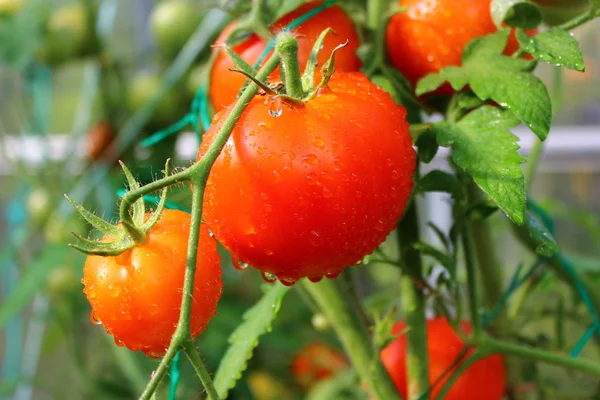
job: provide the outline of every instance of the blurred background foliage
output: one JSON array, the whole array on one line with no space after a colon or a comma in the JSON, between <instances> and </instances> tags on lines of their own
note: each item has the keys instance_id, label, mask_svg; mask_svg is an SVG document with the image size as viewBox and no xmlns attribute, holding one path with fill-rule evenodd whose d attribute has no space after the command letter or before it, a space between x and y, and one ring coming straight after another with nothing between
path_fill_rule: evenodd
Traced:
<instances>
[{"instance_id":1,"label":"blurred background foliage","mask_svg":"<svg viewBox=\"0 0 600 400\"><path fill-rule=\"evenodd\" d=\"M116 159L123 159L145 183L160 173L166 158L173 158L178 166L188 166L197 146L193 135L169 138L152 147L141 147L139 141L184 116L202 81L202 65L210 52L210 45L225 23L248 10L248 1L186 0L71 1L67 0L0 0L0 278L0 399L133 399L143 388L157 362L116 346L104 330L89 322L90 307L81 291L83 257L67 247L72 230L87 236L88 228L73 212L61 195L67 192L101 215L116 220L117 191L125 186L121 170L114 168ZM589 133L590 142L578 134L579 148L567 151L549 151L543 158L532 194L556 219L557 238L563 251L570 256L579 272L600 280L600 143L597 136L600 121L600 27L596 21L575 32L586 58L587 73L567 72L558 80L553 67L543 66L538 71L561 101L556 115L557 131ZM320 364L328 366L320 379L344 369L346 362L323 318L304 304L301 290L289 293L271 332L263 337L246 372L230 399L301 399L312 384ZM576 295L551 275L538 274L530 283L534 291L513 322L524 326L520 340L552 348L570 349L589 325L589 319ZM241 272L234 269L225 250L222 254L225 290L217 315L197 342L210 371L214 371L228 344L228 336L241 321L243 313L262 295L260 273L251 269ZM570 373L555 367L538 368L529 363L523 374L543 387L545 398L574 400L600 398L600 386L587 375ZM353 276L371 313L379 314L392 308L399 298L398 272L394 267L374 262ZM495 236L508 272L531 257L512 240L503 216L494 215ZM182 363L178 399L202 399L201 387L189 365ZM443 213L447 201L441 196L424 199L424 213L445 231ZM315 366L302 367L303 360L291 362L304 347L317 341L329 347L313 346ZM186 187L172 189L169 201L186 206L190 196ZM586 356L600 361L597 345L584 350ZM391 237L382 250L393 255L395 239ZM348 392L343 399L362 398L360 393ZM282 6L281 2L270 1L273 11ZM427 230L428 239L435 243L433 231ZM187 52L178 52L187 41ZM435 261L428 261L434 272ZM353 13L358 22L362 15Z\"/></svg>"}]
</instances>

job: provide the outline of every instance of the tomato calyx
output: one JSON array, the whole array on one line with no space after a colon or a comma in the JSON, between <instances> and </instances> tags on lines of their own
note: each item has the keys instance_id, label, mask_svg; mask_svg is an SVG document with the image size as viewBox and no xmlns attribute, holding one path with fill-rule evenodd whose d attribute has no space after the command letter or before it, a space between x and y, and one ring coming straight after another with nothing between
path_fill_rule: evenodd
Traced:
<instances>
[{"instance_id":1,"label":"tomato calyx","mask_svg":"<svg viewBox=\"0 0 600 400\"><path fill-rule=\"evenodd\" d=\"M317 57L322 47L326 36L330 33L335 33L331 28L327 28L320 34L313 47L303 75L300 67L298 57L298 42L290 32L282 31L276 37L275 48L281 63L282 73L285 81L276 83L262 82L255 77L257 71L246 62L229 47L225 45L225 50L231 58L236 68L229 71L240 73L260 87L264 94L274 96L293 106L300 106L313 98L321 88L326 87L335 70L335 55L338 50L348 45L348 40L333 49L330 56L321 68L321 80L316 86L314 82L316 69L318 65Z\"/></svg>"},{"instance_id":2,"label":"tomato calyx","mask_svg":"<svg viewBox=\"0 0 600 400\"><path fill-rule=\"evenodd\" d=\"M162 191L160 200L154 212L147 219L146 215L144 199L140 198L132 204L133 212L121 212L122 219L117 225L113 225L92 213L66 195L66 199L73 205L78 213L97 230L115 240L107 242L90 240L81 236L76 233L72 233L82 244L69 244L69 246L88 255L111 256L116 256L144 242L147 234L158 222L165 207L167 191L166 186ZM140 186L124 163L120 162L128 183L130 191L139 190ZM165 166L165 176L169 175L169 159Z\"/></svg>"}]
</instances>

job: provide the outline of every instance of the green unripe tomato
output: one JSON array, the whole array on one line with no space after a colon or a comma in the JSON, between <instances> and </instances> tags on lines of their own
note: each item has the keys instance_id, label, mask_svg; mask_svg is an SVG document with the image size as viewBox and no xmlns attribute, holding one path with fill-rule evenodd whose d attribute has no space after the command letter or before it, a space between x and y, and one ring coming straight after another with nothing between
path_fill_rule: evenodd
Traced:
<instances>
[{"instance_id":1,"label":"green unripe tomato","mask_svg":"<svg viewBox=\"0 0 600 400\"><path fill-rule=\"evenodd\" d=\"M65 221L55 216L50 218L46 223L44 231L46 242L50 244L62 244L72 242L75 240L72 234L72 232L84 237L86 237L88 233L87 227L84 222L79 216L73 215Z\"/></svg>"},{"instance_id":2,"label":"green unripe tomato","mask_svg":"<svg viewBox=\"0 0 600 400\"><path fill-rule=\"evenodd\" d=\"M53 207L53 202L50 193L44 188L39 187L33 190L30 194L27 200L27 208L31 221L38 225L43 225L51 214Z\"/></svg>"},{"instance_id":3,"label":"green unripe tomato","mask_svg":"<svg viewBox=\"0 0 600 400\"><path fill-rule=\"evenodd\" d=\"M90 28L88 25L88 19L85 7L79 3L69 3L51 14L47 23L47 29L40 55L41 59L50 64L58 64L69 60L77 56L83 52L87 43L90 38Z\"/></svg>"},{"instance_id":4,"label":"green unripe tomato","mask_svg":"<svg viewBox=\"0 0 600 400\"><path fill-rule=\"evenodd\" d=\"M81 277L77 275L73 267L68 265L62 265L64 266L59 266L52 270L47 276L46 289L49 295L54 298L62 298L75 292L79 293L81 290Z\"/></svg>"},{"instance_id":5,"label":"green unripe tomato","mask_svg":"<svg viewBox=\"0 0 600 400\"><path fill-rule=\"evenodd\" d=\"M532 0L540 6L543 20L546 24L553 26L562 24L584 13L590 6L589 0Z\"/></svg>"},{"instance_id":6,"label":"green unripe tomato","mask_svg":"<svg viewBox=\"0 0 600 400\"><path fill-rule=\"evenodd\" d=\"M18 12L21 8L23 4L23 0L0 0L0 17L3 16L11 16Z\"/></svg>"},{"instance_id":7,"label":"green unripe tomato","mask_svg":"<svg viewBox=\"0 0 600 400\"><path fill-rule=\"evenodd\" d=\"M186 91L189 97L194 97L199 89L202 85L204 81L204 65L197 65L192 67L188 74L186 81Z\"/></svg>"},{"instance_id":8,"label":"green unripe tomato","mask_svg":"<svg viewBox=\"0 0 600 400\"><path fill-rule=\"evenodd\" d=\"M156 92L158 92L161 84L161 78L158 74L149 72L144 72L134 77L129 88L128 99L129 106L132 112L138 112L146 103L150 101ZM182 100L177 90L171 90L164 96L156 108L150 122L159 125L165 125L174 122L181 117L182 104Z\"/></svg>"},{"instance_id":9,"label":"green unripe tomato","mask_svg":"<svg viewBox=\"0 0 600 400\"><path fill-rule=\"evenodd\" d=\"M153 37L161 54L167 58L171 58L178 54L181 49L196 29L201 19L199 15L191 6L188 2L181 0L169 0L157 4L153 10L150 19L150 26Z\"/></svg>"}]
</instances>

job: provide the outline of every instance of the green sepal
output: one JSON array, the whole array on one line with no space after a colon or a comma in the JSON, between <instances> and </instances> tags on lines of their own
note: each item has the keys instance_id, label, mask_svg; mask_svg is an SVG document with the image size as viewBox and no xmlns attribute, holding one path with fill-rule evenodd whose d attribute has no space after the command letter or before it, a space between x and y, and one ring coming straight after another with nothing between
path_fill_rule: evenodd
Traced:
<instances>
[{"instance_id":1,"label":"green sepal","mask_svg":"<svg viewBox=\"0 0 600 400\"><path fill-rule=\"evenodd\" d=\"M109 250L114 249L115 245L114 246L114 242L103 242L91 240L83 237L72 231L72 235L78 240L84 244L87 248L92 249Z\"/></svg>"},{"instance_id":2,"label":"green sepal","mask_svg":"<svg viewBox=\"0 0 600 400\"><path fill-rule=\"evenodd\" d=\"M229 71L239 73L243 75L248 79L257 85L257 86L268 94L273 95L277 95L277 92L267 84L262 82L254 77L254 75L250 74L247 72L241 69L229 69Z\"/></svg>"},{"instance_id":3,"label":"green sepal","mask_svg":"<svg viewBox=\"0 0 600 400\"><path fill-rule=\"evenodd\" d=\"M146 232L150 231L156 224L160 218L165 207L166 201L167 200L168 186L167 186L162 190L159 203L157 205L156 209L153 214L143 226L143 231ZM165 166L165 171L164 175L165 177L169 176L169 167L170 159L167 159Z\"/></svg>"},{"instance_id":4,"label":"green sepal","mask_svg":"<svg viewBox=\"0 0 600 400\"><path fill-rule=\"evenodd\" d=\"M235 52L228 46L223 46L228 55L232 60L235 66L235 70L244 71L245 75L249 75L253 77L257 74L257 71L250 65L245 61Z\"/></svg>"},{"instance_id":5,"label":"green sepal","mask_svg":"<svg viewBox=\"0 0 600 400\"><path fill-rule=\"evenodd\" d=\"M318 55L320 52L324 42L324 40L328 33L335 32L330 28L323 30L317 39L312 49L302 77L302 85L305 92L308 92L312 90L314 83L314 76L316 68L318 65Z\"/></svg>"},{"instance_id":6,"label":"green sepal","mask_svg":"<svg viewBox=\"0 0 600 400\"><path fill-rule=\"evenodd\" d=\"M144 231L143 231L127 221L121 221L121 223L125 230L134 241L134 242L139 243L143 242L145 239L145 235Z\"/></svg>"},{"instance_id":7,"label":"green sepal","mask_svg":"<svg viewBox=\"0 0 600 400\"><path fill-rule=\"evenodd\" d=\"M88 255L107 256L117 256L130 249L134 247L135 243L132 242L129 246L116 248L110 250L90 249L74 244L69 244L70 247L83 253Z\"/></svg>"},{"instance_id":8,"label":"green sepal","mask_svg":"<svg viewBox=\"0 0 600 400\"><path fill-rule=\"evenodd\" d=\"M122 233L117 227L109 223L86 209L81 205L73 201L69 196L65 194L65 197L69 202L84 219L97 230L105 234L109 234L114 236L118 236Z\"/></svg>"},{"instance_id":9,"label":"green sepal","mask_svg":"<svg viewBox=\"0 0 600 400\"><path fill-rule=\"evenodd\" d=\"M133 204L133 220L136 225L141 225L144 223L145 211L145 203L142 197ZM122 161L119 161L127 180L129 186L129 190L132 191L136 190L140 188L139 182L136 181L131 172Z\"/></svg>"},{"instance_id":10,"label":"green sepal","mask_svg":"<svg viewBox=\"0 0 600 400\"><path fill-rule=\"evenodd\" d=\"M316 89L317 90L323 87L327 86L328 82L335 71L335 55L337 51L345 47L350 43L347 39L344 43L340 44L333 49L331 54L328 60L324 64L321 69L322 79Z\"/></svg>"}]
</instances>

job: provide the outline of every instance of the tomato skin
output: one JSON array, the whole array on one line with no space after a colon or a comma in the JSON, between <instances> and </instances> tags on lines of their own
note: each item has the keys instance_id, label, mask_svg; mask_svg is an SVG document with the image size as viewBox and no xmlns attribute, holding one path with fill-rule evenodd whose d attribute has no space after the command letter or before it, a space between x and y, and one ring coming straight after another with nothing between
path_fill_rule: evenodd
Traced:
<instances>
[{"instance_id":1,"label":"tomato skin","mask_svg":"<svg viewBox=\"0 0 600 400\"><path fill-rule=\"evenodd\" d=\"M502 400L506 392L506 372L502 356L496 354L484 358L471 365L456 381L446 396L445 400ZM445 318L436 318L427 321L427 343L429 354L429 368L430 384L434 383L455 361L463 349L465 344ZM403 398L406 398L407 389L406 376L406 336L402 335L384 349L381 353L381 358L384 365ZM431 393L431 399L436 398L447 379L447 377L437 384ZM405 328L405 324L403 321L396 323L393 329L393 334L400 334ZM471 325L465 321L461 321L461 329L467 333L471 332ZM468 351L467 356L475 350L471 347Z\"/></svg>"},{"instance_id":2,"label":"tomato skin","mask_svg":"<svg viewBox=\"0 0 600 400\"><path fill-rule=\"evenodd\" d=\"M186 260L186 254L190 221L189 214L175 210L165 210L160 220L148 234L145 242L115 257L89 256L85 262L83 283L85 292L92 307L93 318L101 321L108 333L113 334L117 344L126 346L132 350L140 350L149 357L155 358L164 355L179 319ZM216 313L216 306L222 292L220 261L215 242L203 224L200 234L197 267L195 278L191 319L191 331L194 338L204 330L208 322ZM111 236L104 236L103 241L111 241Z\"/></svg>"},{"instance_id":3,"label":"tomato skin","mask_svg":"<svg viewBox=\"0 0 600 400\"><path fill-rule=\"evenodd\" d=\"M297 354L292 358L291 369L292 374L299 386L308 391L314 384L331 377L335 375L349 366L349 364L345 356L339 351L319 342L312 342L307 345Z\"/></svg>"},{"instance_id":4,"label":"tomato skin","mask_svg":"<svg viewBox=\"0 0 600 400\"><path fill-rule=\"evenodd\" d=\"M387 53L391 64L403 74L414 87L420 79L429 74L434 73L448 66L461 65L461 59L463 51L466 45L475 38L491 34L498 30L492 20L490 9L491 0L403 0L398 3L407 10L397 13L391 18L386 30L386 41ZM513 29L508 41L505 53L510 54L519 48ZM449 95L454 92L449 85L445 85L436 93ZM528 34L533 35L538 30L528 30Z\"/></svg>"},{"instance_id":5,"label":"tomato skin","mask_svg":"<svg viewBox=\"0 0 600 400\"><path fill-rule=\"evenodd\" d=\"M297 34L299 63L302 71L307 62L314 43L324 29L331 27L338 35L330 34L325 38L322 49L318 56L318 65L323 65L329 57L334 48L348 40L348 45L336 53L335 66L337 71L358 71L362 65L355 53L360 43L358 35L352 21L339 6L331 6L312 17L292 31ZM222 52L217 58L211 72L209 95L215 110L219 111L228 106L235 100L246 79L243 75L228 70L235 67L232 60L226 53ZM232 48L240 57L252 66L256 63L266 47L266 43L257 35L253 35ZM321 0L304 4L275 22L270 28L273 33L279 32L297 17L322 4ZM216 41L216 45L222 44L235 25L235 21L225 29ZM275 81L281 80L278 68L268 79Z\"/></svg>"},{"instance_id":6,"label":"tomato skin","mask_svg":"<svg viewBox=\"0 0 600 400\"><path fill-rule=\"evenodd\" d=\"M355 264L381 244L401 216L413 186L412 176L415 169L415 155L404 108L395 104L389 94L373 84L361 73L338 73L334 74L329 86L300 108L284 104L274 113L272 98L255 96L239 119L221 154L212 168L205 193L204 219L218 240L238 259L289 284L302 277L316 278L334 277L347 267ZM217 114L199 149L198 160L205 153L230 111L225 110Z\"/></svg>"}]
</instances>

